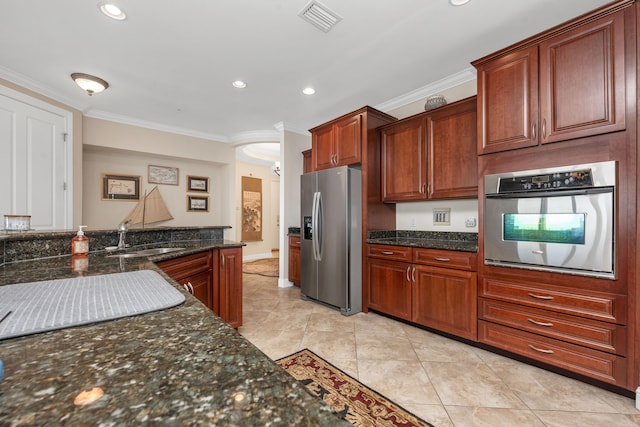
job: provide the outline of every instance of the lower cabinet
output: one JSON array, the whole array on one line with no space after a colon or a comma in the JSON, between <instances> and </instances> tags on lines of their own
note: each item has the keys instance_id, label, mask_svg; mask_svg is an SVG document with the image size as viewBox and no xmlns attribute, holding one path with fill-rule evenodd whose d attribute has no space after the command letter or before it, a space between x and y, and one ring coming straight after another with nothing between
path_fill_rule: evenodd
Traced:
<instances>
[{"instance_id":1,"label":"lower cabinet","mask_svg":"<svg viewBox=\"0 0 640 427\"><path fill-rule=\"evenodd\" d=\"M213 268L213 263L211 250L159 262L157 264L161 269L209 308L213 310L213 296L214 284L212 272Z\"/></svg>"},{"instance_id":2,"label":"lower cabinet","mask_svg":"<svg viewBox=\"0 0 640 427\"><path fill-rule=\"evenodd\" d=\"M199 300L218 315L231 326L235 328L242 326L242 248L226 248L209 250L164 261L158 262L157 266L179 283Z\"/></svg>"},{"instance_id":3,"label":"lower cabinet","mask_svg":"<svg viewBox=\"0 0 640 427\"><path fill-rule=\"evenodd\" d=\"M474 253L371 244L367 246L367 308L471 340L477 340L477 275L475 271L476 254Z\"/></svg>"},{"instance_id":4,"label":"lower cabinet","mask_svg":"<svg viewBox=\"0 0 640 427\"><path fill-rule=\"evenodd\" d=\"M289 257L288 272L288 279L295 285L299 287L301 282L301 245L300 236L292 235L288 237L289 244L288 253Z\"/></svg>"},{"instance_id":5,"label":"lower cabinet","mask_svg":"<svg viewBox=\"0 0 640 427\"><path fill-rule=\"evenodd\" d=\"M218 260L218 305L216 313L231 326L235 328L242 326L242 248L230 248L217 250Z\"/></svg>"}]
</instances>

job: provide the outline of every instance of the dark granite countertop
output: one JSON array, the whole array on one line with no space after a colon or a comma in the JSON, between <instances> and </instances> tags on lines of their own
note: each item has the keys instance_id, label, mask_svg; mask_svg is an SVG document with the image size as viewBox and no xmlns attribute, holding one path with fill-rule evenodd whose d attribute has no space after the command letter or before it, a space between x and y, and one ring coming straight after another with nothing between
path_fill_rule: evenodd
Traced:
<instances>
[{"instance_id":1,"label":"dark granite countertop","mask_svg":"<svg viewBox=\"0 0 640 427\"><path fill-rule=\"evenodd\" d=\"M300 235L301 231L300 227L288 227L288 231L287 235L292 236Z\"/></svg>"},{"instance_id":2,"label":"dark granite countertop","mask_svg":"<svg viewBox=\"0 0 640 427\"><path fill-rule=\"evenodd\" d=\"M417 247L422 248L446 250L469 252L478 252L477 233L443 232L417 231L391 230L389 231L374 231L369 233L366 243Z\"/></svg>"},{"instance_id":3,"label":"dark granite countertop","mask_svg":"<svg viewBox=\"0 0 640 427\"><path fill-rule=\"evenodd\" d=\"M282 369L160 270L153 262L213 248L242 246L242 243L206 240L173 242L186 250L149 258L122 258L107 256L102 252L90 254L87 276L148 269L155 270L187 296L185 303L175 307L142 315L0 341L0 357L4 364L5 378L0 384L0 425L103 425L126 426L130 425L305 426L350 425L339 420L317 399ZM70 255L8 263L0 267L0 286L13 283L73 277ZM96 387L103 388L105 395L91 404L76 407L74 400L79 393Z\"/></svg>"}]
</instances>

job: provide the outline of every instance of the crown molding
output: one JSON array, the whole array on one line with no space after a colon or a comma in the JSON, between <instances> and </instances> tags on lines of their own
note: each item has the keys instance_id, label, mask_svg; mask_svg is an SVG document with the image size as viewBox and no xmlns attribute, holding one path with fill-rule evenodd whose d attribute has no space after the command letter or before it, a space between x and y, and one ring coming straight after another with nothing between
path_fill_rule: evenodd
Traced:
<instances>
[{"instance_id":1,"label":"crown molding","mask_svg":"<svg viewBox=\"0 0 640 427\"><path fill-rule=\"evenodd\" d=\"M375 106L373 107L379 110L385 112L397 109L414 102L422 100L427 97L451 88L471 81L476 80L476 71L474 67L470 67L437 81Z\"/></svg>"}]
</instances>

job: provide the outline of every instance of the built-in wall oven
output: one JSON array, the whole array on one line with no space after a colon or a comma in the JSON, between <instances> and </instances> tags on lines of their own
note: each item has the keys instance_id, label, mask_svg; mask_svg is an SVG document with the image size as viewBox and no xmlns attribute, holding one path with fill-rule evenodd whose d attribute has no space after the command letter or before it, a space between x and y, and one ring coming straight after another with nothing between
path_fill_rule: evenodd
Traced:
<instances>
[{"instance_id":1,"label":"built-in wall oven","mask_svg":"<svg viewBox=\"0 0 640 427\"><path fill-rule=\"evenodd\" d=\"M615 241L614 237L616 165L614 161L490 175L484 176L484 264L551 271L615 279Z\"/></svg>"}]
</instances>

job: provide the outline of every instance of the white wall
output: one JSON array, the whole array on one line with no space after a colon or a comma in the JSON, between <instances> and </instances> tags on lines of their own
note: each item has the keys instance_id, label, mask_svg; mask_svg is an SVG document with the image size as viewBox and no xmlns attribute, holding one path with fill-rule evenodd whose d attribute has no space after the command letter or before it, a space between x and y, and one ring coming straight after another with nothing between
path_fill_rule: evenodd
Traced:
<instances>
[{"instance_id":1,"label":"white wall","mask_svg":"<svg viewBox=\"0 0 640 427\"><path fill-rule=\"evenodd\" d=\"M281 153L282 179L280 184L281 188L280 213L281 213L280 244L280 248L288 248L288 239L287 235L288 227L300 227L300 176L303 172L303 159L302 152L311 148L311 135L304 135L284 130L281 142ZM280 250L280 273L279 286L283 287L293 285L288 280L288 251Z\"/></svg>"},{"instance_id":2,"label":"white wall","mask_svg":"<svg viewBox=\"0 0 640 427\"><path fill-rule=\"evenodd\" d=\"M478 232L477 222L478 212L478 199L464 199L462 200L453 200L398 203L396 207L396 230L411 230L457 232ZM441 93L449 103L454 102L475 95L477 91L476 81L472 81L446 90ZM388 112L390 114L401 119L424 111L425 99ZM433 208L451 208L451 218L450 225L433 225ZM476 218L476 227L465 227L466 218Z\"/></svg>"},{"instance_id":3,"label":"white wall","mask_svg":"<svg viewBox=\"0 0 640 427\"><path fill-rule=\"evenodd\" d=\"M270 167L261 166L242 162L236 162L236 204L235 208L236 216L236 224L242 225L242 191L241 182L243 176L262 179L262 241L254 242L243 242L247 244L243 249L243 259L246 260L272 257L271 251L280 247L279 236L278 218L279 214L279 199L280 177L276 175Z\"/></svg>"}]
</instances>

